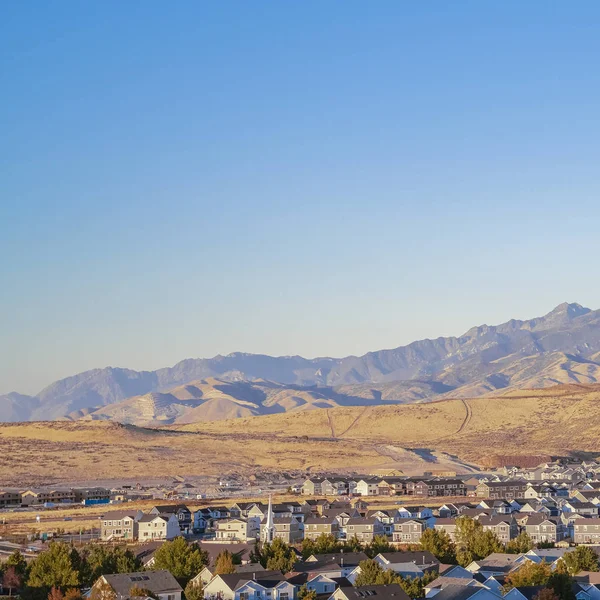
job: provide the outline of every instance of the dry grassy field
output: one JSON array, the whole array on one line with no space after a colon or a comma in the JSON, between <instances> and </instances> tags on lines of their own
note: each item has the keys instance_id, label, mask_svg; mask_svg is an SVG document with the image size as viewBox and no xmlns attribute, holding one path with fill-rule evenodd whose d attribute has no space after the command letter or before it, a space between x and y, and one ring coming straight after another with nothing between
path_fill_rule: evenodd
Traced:
<instances>
[{"instance_id":1,"label":"dry grassy field","mask_svg":"<svg viewBox=\"0 0 600 600\"><path fill-rule=\"evenodd\" d=\"M97 421L6 424L0 426L0 480L3 485L26 485L88 479L109 479L179 475L206 475L239 472L251 473L261 469L276 470L340 471L347 470L370 472L376 469L400 469L406 473L418 473L424 470L453 468L467 473L473 465L486 464L494 455L565 454L576 452L600 452L600 416L597 410L600 394L597 386L559 386L552 389L515 392L505 396L462 400L457 399L414 405L337 408L180 426L157 430Z\"/></svg>"}]
</instances>

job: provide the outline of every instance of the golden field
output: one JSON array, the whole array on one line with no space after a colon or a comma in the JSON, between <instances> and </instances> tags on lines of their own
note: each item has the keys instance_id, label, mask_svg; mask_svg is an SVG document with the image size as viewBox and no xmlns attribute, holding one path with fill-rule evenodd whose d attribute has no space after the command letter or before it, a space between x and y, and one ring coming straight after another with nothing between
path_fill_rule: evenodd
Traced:
<instances>
[{"instance_id":1,"label":"golden field","mask_svg":"<svg viewBox=\"0 0 600 600\"><path fill-rule=\"evenodd\" d=\"M417 473L432 469L453 469L467 473L475 465L485 465L496 455L562 455L575 452L600 453L600 417L597 408L600 398L600 386L577 385L515 392L503 396L467 399L452 399L423 404L323 409L151 429L102 421L11 423L0 425L0 480L3 485L26 485L96 479L141 478L195 475L216 475L233 472L249 474L261 470L344 471L371 472L375 470L398 469L406 473Z\"/></svg>"}]
</instances>

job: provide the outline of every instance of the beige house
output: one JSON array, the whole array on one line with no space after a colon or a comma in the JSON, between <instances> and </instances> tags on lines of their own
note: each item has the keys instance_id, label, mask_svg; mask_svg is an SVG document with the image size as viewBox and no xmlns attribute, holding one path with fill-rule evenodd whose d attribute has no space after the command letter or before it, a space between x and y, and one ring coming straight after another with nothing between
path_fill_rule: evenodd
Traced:
<instances>
[{"instance_id":1,"label":"beige house","mask_svg":"<svg viewBox=\"0 0 600 600\"><path fill-rule=\"evenodd\" d=\"M177 517L173 514L158 515L150 514L144 514L138 521L138 537L140 541L155 540L159 539L166 540L172 539L180 535L180 529Z\"/></svg>"},{"instance_id":2,"label":"beige house","mask_svg":"<svg viewBox=\"0 0 600 600\"><path fill-rule=\"evenodd\" d=\"M256 539L259 533L259 520L251 517L247 519L238 518L222 520L217 522L216 539L220 541L244 541Z\"/></svg>"},{"instance_id":3,"label":"beige house","mask_svg":"<svg viewBox=\"0 0 600 600\"><path fill-rule=\"evenodd\" d=\"M75 496L73 490L61 488L50 490L40 490L36 491L31 489L21 492L22 504L25 505L39 505L47 503L70 503L74 502Z\"/></svg>"}]
</instances>

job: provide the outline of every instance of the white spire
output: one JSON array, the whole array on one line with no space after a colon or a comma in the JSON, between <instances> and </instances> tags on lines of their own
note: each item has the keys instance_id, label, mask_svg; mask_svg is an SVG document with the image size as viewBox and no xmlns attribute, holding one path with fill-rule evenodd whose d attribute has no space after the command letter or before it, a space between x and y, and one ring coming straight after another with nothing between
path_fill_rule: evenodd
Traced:
<instances>
[{"instance_id":1,"label":"white spire","mask_svg":"<svg viewBox=\"0 0 600 600\"><path fill-rule=\"evenodd\" d=\"M267 516L265 525L262 534L262 542L272 542L275 536L275 530L273 514L272 505L272 497L273 496L269 495L269 500Z\"/></svg>"}]
</instances>

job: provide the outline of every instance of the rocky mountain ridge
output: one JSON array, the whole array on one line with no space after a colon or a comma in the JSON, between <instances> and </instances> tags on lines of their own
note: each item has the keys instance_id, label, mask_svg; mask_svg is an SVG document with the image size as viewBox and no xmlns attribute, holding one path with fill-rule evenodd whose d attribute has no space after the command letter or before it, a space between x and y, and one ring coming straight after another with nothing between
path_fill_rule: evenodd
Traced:
<instances>
[{"instance_id":1,"label":"rocky mountain ridge","mask_svg":"<svg viewBox=\"0 0 600 600\"><path fill-rule=\"evenodd\" d=\"M374 401L415 402L450 396L463 397L496 394L520 387L545 387L559 383L592 383L600 381L600 310L591 310L578 304L563 303L544 316L528 320L512 320L497 326L484 325L471 328L463 336L421 340L394 349L371 352L359 357L305 359L299 356L274 357L244 353L237 353L206 359L185 359L172 367L143 372L110 367L88 371L53 383L34 397L13 393L0 396L0 421L51 420L73 415L87 415L107 406L147 394L167 392L175 387L211 378L226 382L254 382L262 380L288 387L288 396L293 396L302 387L306 393L314 390L330 399L331 394Z\"/></svg>"}]
</instances>

